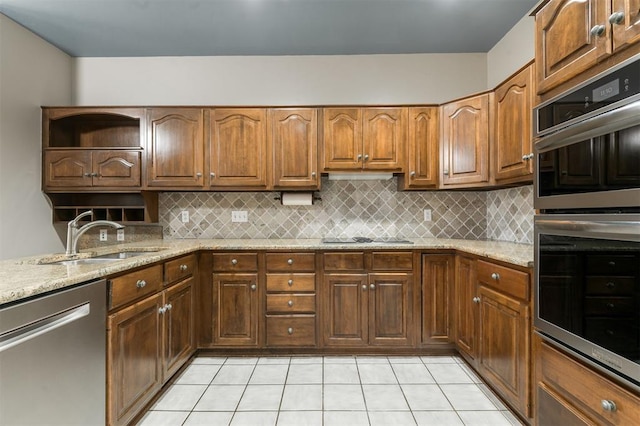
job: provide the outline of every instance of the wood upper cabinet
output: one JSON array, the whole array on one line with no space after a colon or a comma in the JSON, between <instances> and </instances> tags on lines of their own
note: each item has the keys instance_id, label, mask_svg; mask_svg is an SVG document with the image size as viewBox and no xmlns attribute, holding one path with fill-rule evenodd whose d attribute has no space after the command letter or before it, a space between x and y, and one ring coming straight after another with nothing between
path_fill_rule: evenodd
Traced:
<instances>
[{"instance_id":1,"label":"wood upper cabinet","mask_svg":"<svg viewBox=\"0 0 640 426\"><path fill-rule=\"evenodd\" d=\"M258 325L259 317L258 311L259 305L258 288L258 273L213 273L213 308L214 332L213 341L214 345L227 346L257 346L259 341L258 333L259 329Z\"/></svg>"},{"instance_id":2,"label":"wood upper cabinet","mask_svg":"<svg viewBox=\"0 0 640 426\"><path fill-rule=\"evenodd\" d=\"M209 134L210 142L210 161L209 184L210 188L228 189L248 187L256 189L267 189L267 183L267 120L267 111L263 108L211 109Z\"/></svg>"},{"instance_id":3,"label":"wood upper cabinet","mask_svg":"<svg viewBox=\"0 0 640 426\"><path fill-rule=\"evenodd\" d=\"M608 20L612 25L612 30L613 48L614 52L621 49L636 43L640 40L640 0L612 0L612 14Z\"/></svg>"},{"instance_id":4,"label":"wood upper cabinet","mask_svg":"<svg viewBox=\"0 0 640 426\"><path fill-rule=\"evenodd\" d=\"M324 108L323 113L323 148L324 156L323 171L350 170L348 171L368 170L403 171L404 165L407 108L396 108L372 107L370 108Z\"/></svg>"},{"instance_id":5,"label":"wood upper cabinet","mask_svg":"<svg viewBox=\"0 0 640 426\"><path fill-rule=\"evenodd\" d=\"M147 187L170 188L202 188L204 184L204 116L202 109L192 108L156 108L148 110L148 123L147 174Z\"/></svg>"},{"instance_id":6,"label":"wood upper cabinet","mask_svg":"<svg viewBox=\"0 0 640 426\"><path fill-rule=\"evenodd\" d=\"M64 188L85 189L130 188L128 189L140 188L141 182L140 176L141 170L140 151L114 150L48 150L44 152L44 189L59 190Z\"/></svg>"},{"instance_id":7,"label":"wood upper cabinet","mask_svg":"<svg viewBox=\"0 0 640 426\"><path fill-rule=\"evenodd\" d=\"M456 330L455 337L457 348L462 354L467 356L467 360L476 366L477 352L478 325L479 315L477 292L477 279L476 262L474 259L461 256L456 256L455 264L456 270L454 285L454 303L456 319Z\"/></svg>"},{"instance_id":8,"label":"wood upper cabinet","mask_svg":"<svg viewBox=\"0 0 640 426\"><path fill-rule=\"evenodd\" d=\"M320 185L317 150L318 142L318 114L317 109L309 108L283 108L269 110L269 145L268 152L272 152L272 184L274 189L319 189Z\"/></svg>"},{"instance_id":9,"label":"wood upper cabinet","mask_svg":"<svg viewBox=\"0 0 640 426\"><path fill-rule=\"evenodd\" d=\"M439 159L438 154L439 132L439 120L438 107L409 107L408 112L408 129L406 167L405 174L399 177L399 186L403 189L415 189L436 188L438 184L438 169Z\"/></svg>"},{"instance_id":10,"label":"wood upper cabinet","mask_svg":"<svg viewBox=\"0 0 640 426\"><path fill-rule=\"evenodd\" d=\"M426 344L448 345L452 343L454 339L453 319L456 311L453 298L455 274L455 255L448 255L429 254L422 256L422 342Z\"/></svg>"},{"instance_id":11,"label":"wood upper cabinet","mask_svg":"<svg viewBox=\"0 0 640 426\"><path fill-rule=\"evenodd\" d=\"M522 181L531 181L533 177L533 156L531 122L533 87L533 63L507 80L495 89L493 114L492 116L494 133L491 142L491 157L493 161L491 171L496 183L512 183Z\"/></svg>"},{"instance_id":12,"label":"wood upper cabinet","mask_svg":"<svg viewBox=\"0 0 640 426\"><path fill-rule=\"evenodd\" d=\"M441 109L441 137L440 146L441 156L440 169L442 177L440 188L446 188L484 186L489 182L489 166L488 162L489 154L489 94L482 94L443 105Z\"/></svg>"}]
</instances>

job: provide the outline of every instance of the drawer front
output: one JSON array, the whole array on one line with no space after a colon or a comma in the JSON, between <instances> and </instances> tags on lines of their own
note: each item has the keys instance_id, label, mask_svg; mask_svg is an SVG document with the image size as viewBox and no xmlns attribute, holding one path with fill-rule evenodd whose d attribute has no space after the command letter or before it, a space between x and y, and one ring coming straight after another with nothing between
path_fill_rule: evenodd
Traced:
<instances>
[{"instance_id":1,"label":"drawer front","mask_svg":"<svg viewBox=\"0 0 640 426\"><path fill-rule=\"evenodd\" d=\"M195 255L191 255L168 261L164 264L164 271L165 281L167 284L175 282L183 279L194 274L196 263Z\"/></svg>"},{"instance_id":2,"label":"drawer front","mask_svg":"<svg viewBox=\"0 0 640 426\"><path fill-rule=\"evenodd\" d=\"M257 253L213 253L213 271L230 272L239 272L258 271L258 257Z\"/></svg>"},{"instance_id":3,"label":"drawer front","mask_svg":"<svg viewBox=\"0 0 640 426\"><path fill-rule=\"evenodd\" d=\"M529 278L529 274L509 268L480 260L477 263L477 275L480 282L496 289L501 292L523 300L528 300L530 295Z\"/></svg>"},{"instance_id":4,"label":"drawer front","mask_svg":"<svg viewBox=\"0 0 640 426\"><path fill-rule=\"evenodd\" d=\"M552 388L563 398L569 401L593 419L602 424L628 425L635 424L640 417L640 398L634 395L567 356L543 342L539 354L539 366L537 370L542 377L538 377L548 386ZM613 401L618 408L614 411L607 411L602 408L602 400Z\"/></svg>"},{"instance_id":5,"label":"drawer front","mask_svg":"<svg viewBox=\"0 0 640 426\"><path fill-rule=\"evenodd\" d=\"M324 271L360 271L364 270L364 252L337 252L335 253L326 253L323 255L324 265Z\"/></svg>"},{"instance_id":6,"label":"drawer front","mask_svg":"<svg viewBox=\"0 0 640 426\"><path fill-rule=\"evenodd\" d=\"M315 271L315 253L266 253L266 267L268 271Z\"/></svg>"},{"instance_id":7,"label":"drawer front","mask_svg":"<svg viewBox=\"0 0 640 426\"><path fill-rule=\"evenodd\" d=\"M290 274L267 274L266 279L266 288L268 292L314 292L316 288L315 273L294 273Z\"/></svg>"},{"instance_id":8,"label":"drawer front","mask_svg":"<svg viewBox=\"0 0 640 426\"><path fill-rule=\"evenodd\" d=\"M372 270L381 271L413 271L413 254L410 252L372 252Z\"/></svg>"},{"instance_id":9,"label":"drawer front","mask_svg":"<svg viewBox=\"0 0 640 426\"><path fill-rule=\"evenodd\" d=\"M632 276L638 274L638 257L633 255L589 255L586 262L588 275L628 275Z\"/></svg>"},{"instance_id":10,"label":"drawer front","mask_svg":"<svg viewBox=\"0 0 640 426\"><path fill-rule=\"evenodd\" d=\"M297 315L295 316L267 316L266 327L267 332L266 341L267 346L316 346L316 326L315 315Z\"/></svg>"},{"instance_id":11,"label":"drawer front","mask_svg":"<svg viewBox=\"0 0 640 426\"><path fill-rule=\"evenodd\" d=\"M267 294L267 313L315 313L315 294Z\"/></svg>"},{"instance_id":12,"label":"drawer front","mask_svg":"<svg viewBox=\"0 0 640 426\"><path fill-rule=\"evenodd\" d=\"M636 287L634 278L630 277L612 277L588 276L586 280L586 295L633 295Z\"/></svg>"},{"instance_id":13,"label":"drawer front","mask_svg":"<svg viewBox=\"0 0 640 426\"><path fill-rule=\"evenodd\" d=\"M157 265L111 279L110 280L110 309L119 307L145 296L158 292L162 288L163 276L163 265Z\"/></svg>"},{"instance_id":14,"label":"drawer front","mask_svg":"<svg viewBox=\"0 0 640 426\"><path fill-rule=\"evenodd\" d=\"M628 316L632 317L637 308L633 297L585 297L584 314L590 316L603 316L607 317L618 316Z\"/></svg>"}]
</instances>

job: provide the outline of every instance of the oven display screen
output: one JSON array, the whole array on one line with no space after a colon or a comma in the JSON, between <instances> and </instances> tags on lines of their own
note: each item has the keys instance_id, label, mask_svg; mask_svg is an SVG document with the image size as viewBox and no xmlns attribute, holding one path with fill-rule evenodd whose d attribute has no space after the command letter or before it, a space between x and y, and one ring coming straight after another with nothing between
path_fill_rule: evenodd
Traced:
<instances>
[{"instance_id":1,"label":"oven display screen","mask_svg":"<svg viewBox=\"0 0 640 426\"><path fill-rule=\"evenodd\" d=\"M607 99L614 96L618 95L620 91L620 83L619 79L616 79L606 84L596 88L593 91L593 102L599 102Z\"/></svg>"}]
</instances>

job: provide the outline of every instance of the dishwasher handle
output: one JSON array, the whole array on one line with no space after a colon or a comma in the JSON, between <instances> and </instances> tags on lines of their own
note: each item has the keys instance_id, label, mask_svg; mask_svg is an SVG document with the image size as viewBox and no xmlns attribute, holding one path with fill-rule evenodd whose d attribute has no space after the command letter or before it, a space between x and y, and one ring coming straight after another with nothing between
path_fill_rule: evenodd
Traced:
<instances>
[{"instance_id":1,"label":"dishwasher handle","mask_svg":"<svg viewBox=\"0 0 640 426\"><path fill-rule=\"evenodd\" d=\"M24 326L13 330L0 336L0 353L34 338L52 331L65 325L87 316L90 312L90 303L88 302L83 304L57 313L47 317L42 318Z\"/></svg>"}]
</instances>

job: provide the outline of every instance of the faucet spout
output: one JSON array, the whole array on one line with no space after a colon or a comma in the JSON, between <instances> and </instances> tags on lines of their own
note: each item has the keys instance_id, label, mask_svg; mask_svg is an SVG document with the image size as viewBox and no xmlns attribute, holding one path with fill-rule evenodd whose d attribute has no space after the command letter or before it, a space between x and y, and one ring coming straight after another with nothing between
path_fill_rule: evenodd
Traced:
<instances>
[{"instance_id":1,"label":"faucet spout","mask_svg":"<svg viewBox=\"0 0 640 426\"><path fill-rule=\"evenodd\" d=\"M93 216L93 211L87 211L78 215L78 216L68 223L67 235L66 252L66 256L73 256L77 255L77 244L80 237L82 235L90 229L99 226L107 226L119 229L125 228L124 226L115 222L107 220L99 220L87 223L81 227L78 227L79 218L80 219L87 216Z\"/></svg>"}]
</instances>

